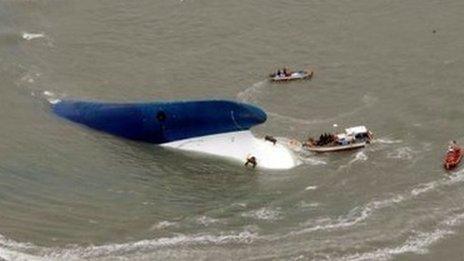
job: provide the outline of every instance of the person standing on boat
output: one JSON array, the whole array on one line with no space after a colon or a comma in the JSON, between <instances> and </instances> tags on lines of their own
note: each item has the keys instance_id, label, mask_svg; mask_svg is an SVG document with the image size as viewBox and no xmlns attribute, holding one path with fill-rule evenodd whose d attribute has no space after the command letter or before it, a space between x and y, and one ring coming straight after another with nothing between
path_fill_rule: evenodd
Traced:
<instances>
[{"instance_id":1,"label":"person standing on boat","mask_svg":"<svg viewBox=\"0 0 464 261\"><path fill-rule=\"evenodd\" d=\"M284 77L285 76L287 77L290 76L290 74L286 67L284 67L283 70Z\"/></svg>"},{"instance_id":2,"label":"person standing on boat","mask_svg":"<svg viewBox=\"0 0 464 261\"><path fill-rule=\"evenodd\" d=\"M449 142L448 151L451 152L457 151L460 150L459 146L458 146L456 141L454 140L453 140Z\"/></svg>"},{"instance_id":3,"label":"person standing on boat","mask_svg":"<svg viewBox=\"0 0 464 261\"><path fill-rule=\"evenodd\" d=\"M246 167L248 167L248 165L251 165L253 169L256 168L257 164L257 160L255 156L249 155L246 160L245 164L243 165Z\"/></svg>"}]
</instances>

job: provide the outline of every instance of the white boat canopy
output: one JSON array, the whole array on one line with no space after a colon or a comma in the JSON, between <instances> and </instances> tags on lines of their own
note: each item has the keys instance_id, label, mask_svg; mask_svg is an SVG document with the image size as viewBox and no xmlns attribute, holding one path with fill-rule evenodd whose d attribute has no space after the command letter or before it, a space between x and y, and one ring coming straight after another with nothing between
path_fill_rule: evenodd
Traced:
<instances>
[{"instance_id":1,"label":"white boat canopy","mask_svg":"<svg viewBox=\"0 0 464 261\"><path fill-rule=\"evenodd\" d=\"M368 129L364 126L355 126L357 127L353 127L345 129L346 134L349 135L354 135L364 133L368 133Z\"/></svg>"}]
</instances>

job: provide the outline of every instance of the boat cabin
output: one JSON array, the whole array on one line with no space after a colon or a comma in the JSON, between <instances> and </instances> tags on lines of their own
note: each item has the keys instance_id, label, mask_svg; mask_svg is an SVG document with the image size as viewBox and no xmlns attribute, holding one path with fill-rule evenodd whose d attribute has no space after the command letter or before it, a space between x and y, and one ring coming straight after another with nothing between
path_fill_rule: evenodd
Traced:
<instances>
[{"instance_id":1,"label":"boat cabin","mask_svg":"<svg viewBox=\"0 0 464 261\"><path fill-rule=\"evenodd\" d=\"M372 136L371 132L364 126L355 126L357 127L353 127L345 129L345 132L347 136L352 136L356 140L366 141L370 141Z\"/></svg>"}]
</instances>

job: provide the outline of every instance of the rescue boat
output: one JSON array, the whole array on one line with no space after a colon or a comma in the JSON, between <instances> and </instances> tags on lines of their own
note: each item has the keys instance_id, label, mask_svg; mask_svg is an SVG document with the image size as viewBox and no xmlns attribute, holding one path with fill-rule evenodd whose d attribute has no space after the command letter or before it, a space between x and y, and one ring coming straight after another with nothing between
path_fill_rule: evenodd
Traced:
<instances>
[{"instance_id":1,"label":"rescue boat","mask_svg":"<svg viewBox=\"0 0 464 261\"><path fill-rule=\"evenodd\" d=\"M278 74L279 73L274 73L269 75L271 81L276 82L282 82L296 80L308 79L312 79L314 72L312 71L306 71L300 70L302 71L291 72L286 74L282 73Z\"/></svg>"},{"instance_id":2,"label":"rescue boat","mask_svg":"<svg viewBox=\"0 0 464 261\"><path fill-rule=\"evenodd\" d=\"M372 133L364 126L357 126L355 127L347 128L344 133L336 134L331 134L321 135L321 138L319 140L309 139L308 142L304 143L303 146L306 150L313 152L320 153L341 151L352 150L362 148L366 146L372 139Z\"/></svg>"},{"instance_id":3,"label":"rescue boat","mask_svg":"<svg viewBox=\"0 0 464 261\"><path fill-rule=\"evenodd\" d=\"M463 156L462 149L458 146L457 145L448 150L445 156L443 164L445 169L448 170L452 170L456 168L460 162Z\"/></svg>"}]
</instances>

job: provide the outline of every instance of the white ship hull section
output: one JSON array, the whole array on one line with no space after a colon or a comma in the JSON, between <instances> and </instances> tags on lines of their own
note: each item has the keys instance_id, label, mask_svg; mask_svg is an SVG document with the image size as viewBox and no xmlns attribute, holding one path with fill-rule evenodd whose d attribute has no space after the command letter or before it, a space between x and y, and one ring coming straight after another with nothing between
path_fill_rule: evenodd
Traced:
<instances>
[{"instance_id":1,"label":"white ship hull section","mask_svg":"<svg viewBox=\"0 0 464 261\"><path fill-rule=\"evenodd\" d=\"M245 164L247 157L254 156L257 162L257 168L270 169L290 169L302 163L295 154L287 147L281 144L277 143L275 145L271 142L256 138L250 131L235 132L211 135L193 138L162 144L161 146L184 150L216 155L233 159L240 162L241 164Z\"/></svg>"}]
</instances>

